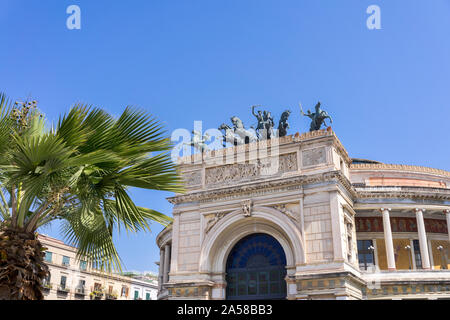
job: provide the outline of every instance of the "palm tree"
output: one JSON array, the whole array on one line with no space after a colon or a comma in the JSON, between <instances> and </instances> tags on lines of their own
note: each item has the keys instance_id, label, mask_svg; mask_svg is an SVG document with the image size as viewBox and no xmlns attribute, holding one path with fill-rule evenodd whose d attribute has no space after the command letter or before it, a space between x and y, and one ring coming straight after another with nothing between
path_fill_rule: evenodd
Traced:
<instances>
[{"instance_id":1,"label":"palm tree","mask_svg":"<svg viewBox=\"0 0 450 320\"><path fill-rule=\"evenodd\" d=\"M25 300L42 299L42 281L49 271L43 260L45 248L38 242L36 229L56 219L62 220L62 232L66 239L78 247L78 256L89 261L94 268L109 271L121 271L121 261L113 242L113 230L132 232L150 230L149 223L153 220L166 226L172 219L154 210L136 206L126 190L130 187L177 192L183 192L181 181L168 153L171 147L170 141L165 136L160 123L147 113L128 106L119 118L115 118L101 109L77 105L59 119L56 125L51 128L46 127L45 118L38 112L35 101L11 104L2 93L0 100L0 299Z\"/></svg>"}]
</instances>

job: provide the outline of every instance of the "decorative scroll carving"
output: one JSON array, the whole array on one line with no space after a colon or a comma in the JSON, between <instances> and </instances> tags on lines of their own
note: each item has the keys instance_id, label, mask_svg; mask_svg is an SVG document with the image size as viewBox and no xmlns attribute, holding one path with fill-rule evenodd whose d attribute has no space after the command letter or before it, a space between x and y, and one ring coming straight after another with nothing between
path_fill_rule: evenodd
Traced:
<instances>
[{"instance_id":1,"label":"decorative scroll carving","mask_svg":"<svg viewBox=\"0 0 450 320\"><path fill-rule=\"evenodd\" d=\"M295 222L299 222L299 220L297 216L294 213L287 209L285 204L280 204L282 205L277 205L273 206L274 208L287 216L291 219L295 221Z\"/></svg>"},{"instance_id":2,"label":"decorative scroll carving","mask_svg":"<svg viewBox=\"0 0 450 320\"><path fill-rule=\"evenodd\" d=\"M303 151L302 154L302 166L304 167L308 166L312 166L321 164L326 163L326 152L325 147L319 147L321 148L317 148Z\"/></svg>"},{"instance_id":3,"label":"decorative scroll carving","mask_svg":"<svg viewBox=\"0 0 450 320\"><path fill-rule=\"evenodd\" d=\"M250 200L245 200L240 204L242 204L242 208L245 217L250 217L252 213L252 201Z\"/></svg>"},{"instance_id":4,"label":"decorative scroll carving","mask_svg":"<svg viewBox=\"0 0 450 320\"><path fill-rule=\"evenodd\" d=\"M220 212L216 214L215 215L213 218L209 219L206 226L205 231L207 233L224 217L226 213L224 212Z\"/></svg>"},{"instance_id":5,"label":"decorative scroll carving","mask_svg":"<svg viewBox=\"0 0 450 320\"><path fill-rule=\"evenodd\" d=\"M273 175L296 171L298 170L297 161L297 153L289 153L291 154L280 155L278 165L278 170L270 170L271 164L270 158L257 161L253 163L242 163L226 165L218 167L208 168L206 170L206 186L211 185L229 183L237 183L246 180L253 180L263 175L266 177Z\"/></svg>"}]
</instances>

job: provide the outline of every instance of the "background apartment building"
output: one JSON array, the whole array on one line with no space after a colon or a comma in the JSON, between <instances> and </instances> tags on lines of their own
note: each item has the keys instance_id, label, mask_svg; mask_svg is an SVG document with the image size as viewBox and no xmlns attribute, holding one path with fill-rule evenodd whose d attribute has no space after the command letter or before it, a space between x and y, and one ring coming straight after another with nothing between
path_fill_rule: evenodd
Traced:
<instances>
[{"instance_id":1,"label":"background apartment building","mask_svg":"<svg viewBox=\"0 0 450 320\"><path fill-rule=\"evenodd\" d=\"M39 235L39 239L46 249L45 261L49 267L50 275L44 280L44 295L47 300L124 300L156 300L158 283L156 277L153 279L152 275L143 276L135 273L118 274L102 272L93 268L85 261L76 259L77 248L66 244L62 241L45 235Z\"/></svg>"}]
</instances>

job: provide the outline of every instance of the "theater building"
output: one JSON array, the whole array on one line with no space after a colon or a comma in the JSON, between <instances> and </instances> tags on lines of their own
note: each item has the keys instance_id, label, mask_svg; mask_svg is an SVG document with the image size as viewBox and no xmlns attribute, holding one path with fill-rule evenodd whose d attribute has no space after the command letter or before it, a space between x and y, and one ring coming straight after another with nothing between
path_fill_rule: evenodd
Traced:
<instances>
[{"instance_id":1,"label":"theater building","mask_svg":"<svg viewBox=\"0 0 450 320\"><path fill-rule=\"evenodd\" d=\"M261 142L180 158L180 166L188 191L168 199L173 205L173 222L158 235L157 242L160 249L158 299L287 299L296 300L319 299L450 299L449 243L450 203L450 171L400 164L395 165L351 158L333 131L329 128L265 141L267 148L261 148ZM233 153L232 161L226 156Z\"/></svg>"}]
</instances>

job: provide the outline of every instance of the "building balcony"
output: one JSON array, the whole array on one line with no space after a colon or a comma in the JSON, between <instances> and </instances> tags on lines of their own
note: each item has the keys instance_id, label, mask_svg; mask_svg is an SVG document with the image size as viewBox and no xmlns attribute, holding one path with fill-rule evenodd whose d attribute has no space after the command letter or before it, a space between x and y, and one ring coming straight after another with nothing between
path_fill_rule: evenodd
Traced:
<instances>
[{"instance_id":1,"label":"building balcony","mask_svg":"<svg viewBox=\"0 0 450 320\"><path fill-rule=\"evenodd\" d=\"M43 285L43 289L47 291L52 289L53 285L50 283L48 283L44 282Z\"/></svg>"},{"instance_id":2,"label":"building balcony","mask_svg":"<svg viewBox=\"0 0 450 320\"><path fill-rule=\"evenodd\" d=\"M106 293L105 295L105 299L108 300L117 300L118 297L117 294L111 293Z\"/></svg>"},{"instance_id":3,"label":"building balcony","mask_svg":"<svg viewBox=\"0 0 450 320\"><path fill-rule=\"evenodd\" d=\"M78 287L76 288L75 289L75 294L80 295L85 295L85 288L83 287Z\"/></svg>"},{"instance_id":4,"label":"building balcony","mask_svg":"<svg viewBox=\"0 0 450 320\"><path fill-rule=\"evenodd\" d=\"M90 293L90 299L97 300L101 300L104 294L102 291L97 291L95 290Z\"/></svg>"},{"instance_id":5,"label":"building balcony","mask_svg":"<svg viewBox=\"0 0 450 320\"><path fill-rule=\"evenodd\" d=\"M63 293L68 293L70 292L70 288L66 286L62 285L58 285L57 291Z\"/></svg>"}]
</instances>

